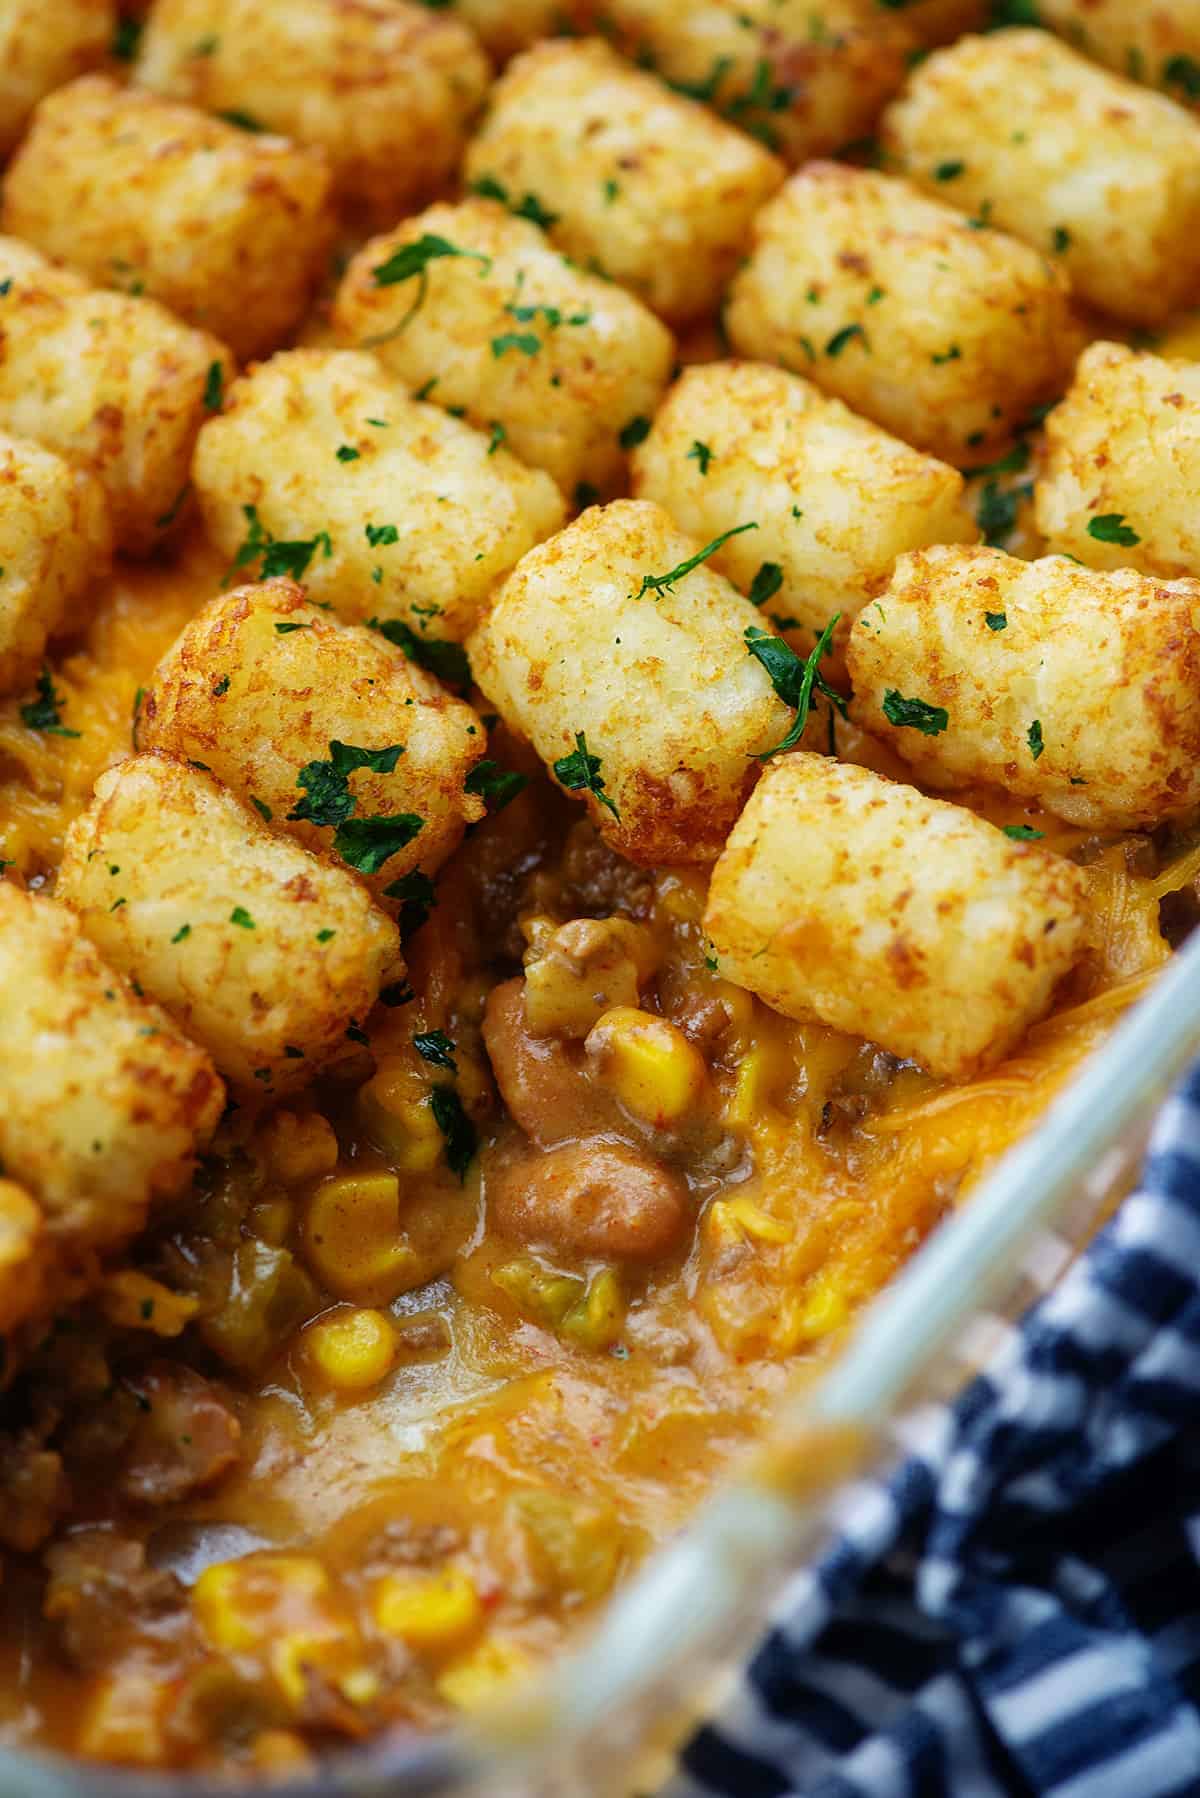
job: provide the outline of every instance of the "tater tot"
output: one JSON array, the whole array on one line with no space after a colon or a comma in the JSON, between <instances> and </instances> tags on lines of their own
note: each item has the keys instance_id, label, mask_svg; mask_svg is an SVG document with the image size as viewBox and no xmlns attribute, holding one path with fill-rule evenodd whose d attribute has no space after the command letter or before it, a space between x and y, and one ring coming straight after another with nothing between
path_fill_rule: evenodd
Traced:
<instances>
[{"instance_id":1,"label":"tater tot","mask_svg":"<svg viewBox=\"0 0 1200 1798\"><path fill-rule=\"evenodd\" d=\"M927 785L956 786L984 780L1034 800L1073 823L1101 830L1138 829L1190 814L1200 801L1200 581L1157 582L1131 570L1097 574L1058 556L1027 563L992 548L946 546L902 556L881 602L860 615L849 642L854 720L897 750Z\"/></svg>"},{"instance_id":2,"label":"tater tot","mask_svg":"<svg viewBox=\"0 0 1200 1798\"><path fill-rule=\"evenodd\" d=\"M542 38L555 35L576 24L589 29L595 10L592 0L451 0L451 11L474 31L488 52L498 61L503 61Z\"/></svg>"},{"instance_id":3,"label":"tater tot","mask_svg":"<svg viewBox=\"0 0 1200 1798\"><path fill-rule=\"evenodd\" d=\"M0 7L0 155L7 155L19 141L35 105L45 95L101 63L108 53L118 15L115 0L4 0Z\"/></svg>"},{"instance_id":4,"label":"tater tot","mask_svg":"<svg viewBox=\"0 0 1200 1798\"><path fill-rule=\"evenodd\" d=\"M1081 872L1070 863L1006 836L973 814L857 766L802 752L771 765L754 792L713 872L705 921L723 975L791 1017L819 1019L951 1078L965 1078L1001 1057L1049 1007L1054 989L1081 947L1085 887Z\"/></svg>"},{"instance_id":5,"label":"tater tot","mask_svg":"<svg viewBox=\"0 0 1200 1798\"><path fill-rule=\"evenodd\" d=\"M66 1257L118 1247L138 1232L154 1200L175 1196L192 1176L194 1155L210 1138L224 1108L224 1090L207 1053L179 1035L162 1010L140 997L104 962L66 907L0 879L0 1157L7 1173L26 1188L43 1212L50 1235Z\"/></svg>"},{"instance_id":6,"label":"tater tot","mask_svg":"<svg viewBox=\"0 0 1200 1798\"><path fill-rule=\"evenodd\" d=\"M97 476L108 496L117 546L133 554L147 554L163 540L182 510L195 438L214 392L233 373L229 353L215 337L182 325L153 300L90 289L81 276L51 265L26 244L0 237L0 428L37 441Z\"/></svg>"},{"instance_id":7,"label":"tater tot","mask_svg":"<svg viewBox=\"0 0 1200 1798\"><path fill-rule=\"evenodd\" d=\"M971 37L934 53L914 70L907 88L885 113L884 144L915 182L1017 236L1062 266L1078 294L1092 305L1132 324L1154 325L1200 297L1200 123L1173 102L1096 67L1045 31L1012 30Z\"/></svg>"},{"instance_id":8,"label":"tater tot","mask_svg":"<svg viewBox=\"0 0 1200 1798\"><path fill-rule=\"evenodd\" d=\"M782 166L767 150L696 103L674 94L653 76L631 67L602 42L550 40L517 57L494 88L491 109L466 154L467 180L545 217L552 240L573 259L630 287L668 322L685 322L710 312L744 248L753 215L783 179Z\"/></svg>"},{"instance_id":9,"label":"tater tot","mask_svg":"<svg viewBox=\"0 0 1200 1798\"><path fill-rule=\"evenodd\" d=\"M348 774L354 818L421 818L410 842L391 855L368 882L379 897L388 885L417 867L431 875L459 843L467 823L483 816L482 800L464 791L465 778L486 749L486 733L474 712L374 631L343 625L305 603L303 588L282 578L219 595L197 614L159 663L143 696L137 723L138 748L161 750L207 767L218 781L254 807L267 822L323 855L339 859L334 828L291 815L313 805L306 781L312 763L329 764L334 743L375 752L397 749L389 768L364 764Z\"/></svg>"},{"instance_id":10,"label":"tater tot","mask_svg":"<svg viewBox=\"0 0 1200 1798\"><path fill-rule=\"evenodd\" d=\"M1135 81L1161 88L1182 103L1194 106L1200 98L1200 13L1193 0L1036 0L1039 23L1065 38L1086 55Z\"/></svg>"},{"instance_id":11,"label":"tater tot","mask_svg":"<svg viewBox=\"0 0 1200 1798\"><path fill-rule=\"evenodd\" d=\"M47 639L60 628L92 583L102 580L112 564L112 532L107 499L95 478L33 442L0 432L0 694L17 690L31 678L40 663Z\"/></svg>"},{"instance_id":12,"label":"tater tot","mask_svg":"<svg viewBox=\"0 0 1200 1798\"><path fill-rule=\"evenodd\" d=\"M1070 555L1094 569L1133 568L1168 579L1200 573L1200 364L1173 362L1112 343L1092 343L1078 362L1075 380L1065 399L1049 414L1035 494L1036 521L1049 550Z\"/></svg>"},{"instance_id":13,"label":"tater tot","mask_svg":"<svg viewBox=\"0 0 1200 1798\"><path fill-rule=\"evenodd\" d=\"M349 265L334 304L334 327L341 343L372 345L386 369L436 404L456 410L531 466L546 470L569 496L581 485L595 497L621 487L626 465L621 438L633 421L652 415L674 364L674 340L658 318L623 288L577 269L549 245L541 229L486 199L435 206L365 246ZM428 262L425 272L399 282L382 280L399 251L432 235L460 251ZM420 280L427 282L425 297L418 304Z\"/></svg>"},{"instance_id":14,"label":"tater tot","mask_svg":"<svg viewBox=\"0 0 1200 1798\"><path fill-rule=\"evenodd\" d=\"M856 613L886 587L898 554L934 542L974 541L978 530L962 499L963 479L957 471L909 447L799 377L763 364L726 362L699 365L684 371L658 412L648 437L633 455L634 492L663 506L686 532L704 543L745 518L756 519L758 530L732 537L714 554L711 565L749 595L757 586L765 610L779 629L819 634L835 614L842 614L836 640L842 642Z\"/></svg>"},{"instance_id":15,"label":"tater tot","mask_svg":"<svg viewBox=\"0 0 1200 1798\"><path fill-rule=\"evenodd\" d=\"M143 36L135 78L145 86L215 112L234 113L328 153L339 199L351 219L372 229L388 228L406 209L429 200L453 173L490 78L488 62L471 32L457 18L402 0L169 0L157 0Z\"/></svg>"},{"instance_id":16,"label":"tater tot","mask_svg":"<svg viewBox=\"0 0 1200 1798\"><path fill-rule=\"evenodd\" d=\"M744 632L763 623L752 604L703 563L669 583L643 590L644 578L665 576L698 556L703 546L680 531L662 508L648 501L620 500L588 511L550 542L529 553L498 592L492 610L468 646L476 681L507 723L528 739L561 785L585 798L594 821L615 850L641 863L706 861L715 857L759 768L754 757L782 739L794 715L777 697L764 667L748 653Z\"/></svg>"},{"instance_id":17,"label":"tater tot","mask_svg":"<svg viewBox=\"0 0 1200 1798\"><path fill-rule=\"evenodd\" d=\"M43 101L4 181L3 229L77 268L100 285L155 297L189 323L212 331L243 358L268 352L297 325L323 272L334 224L328 202L330 174L322 154L250 132L95 74L81 79Z\"/></svg>"},{"instance_id":18,"label":"tater tot","mask_svg":"<svg viewBox=\"0 0 1200 1798\"><path fill-rule=\"evenodd\" d=\"M916 40L903 13L887 9L876 0L825 0L816 14L811 0L748 0L737 7L714 0L599 0L595 20L626 55L649 67L682 91L694 95L794 165L869 137L883 104L901 88Z\"/></svg>"},{"instance_id":19,"label":"tater tot","mask_svg":"<svg viewBox=\"0 0 1200 1798\"><path fill-rule=\"evenodd\" d=\"M156 752L126 760L99 777L92 806L69 827L57 889L103 954L154 999L201 1045L241 1094L275 1095L301 1087L353 1047L346 1030L361 1026L385 982L403 975L396 927L352 876L269 829L206 772Z\"/></svg>"},{"instance_id":20,"label":"tater tot","mask_svg":"<svg viewBox=\"0 0 1200 1798\"><path fill-rule=\"evenodd\" d=\"M979 462L1006 443L1035 407L1058 395L1067 384L1077 343L1065 278L1041 256L997 232L973 228L949 206L927 198L899 177L831 163L813 163L796 174L756 218L750 259L732 282L724 316L730 340L742 355L783 363L920 449L957 465Z\"/></svg>"},{"instance_id":21,"label":"tater tot","mask_svg":"<svg viewBox=\"0 0 1200 1798\"><path fill-rule=\"evenodd\" d=\"M907 0L901 11L904 23L922 45L931 46L951 41L966 32L984 27L990 12L989 0Z\"/></svg>"},{"instance_id":22,"label":"tater tot","mask_svg":"<svg viewBox=\"0 0 1200 1798\"><path fill-rule=\"evenodd\" d=\"M417 402L371 355L348 351L298 350L279 354L240 379L230 391L223 414L208 421L198 441L192 474L209 534L224 554L251 568L255 545L278 541L311 553L291 565L317 603L330 603L349 620L402 619L424 636L459 640L467 634L491 588L529 548L556 529L566 516L563 498L555 482L436 406Z\"/></svg>"}]
</instances>

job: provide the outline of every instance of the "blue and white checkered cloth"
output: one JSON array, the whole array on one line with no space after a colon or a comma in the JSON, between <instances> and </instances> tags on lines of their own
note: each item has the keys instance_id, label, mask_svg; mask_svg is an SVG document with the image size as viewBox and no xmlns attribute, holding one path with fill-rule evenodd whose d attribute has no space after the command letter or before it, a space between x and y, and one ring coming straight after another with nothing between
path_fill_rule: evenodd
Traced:
<instances>
[{"instance_id":1,"label":"blue and white checkered cloth","mask_svg":"<svg viewBox=\"0 0 1200 1798\"><path fill-rule=\"evenodd\" d=\"M688 1743L667 1798L1002 1798L1153 1798L1200 1793L1200 1074L1197 1068L1165 1109L1152 1137L1139 1188L951 1408L932 1413L915 1450L889 1478L855 1487L832 1551L786 1590L772 1626L722 1711Z\"/></svg>"}]
</instances>

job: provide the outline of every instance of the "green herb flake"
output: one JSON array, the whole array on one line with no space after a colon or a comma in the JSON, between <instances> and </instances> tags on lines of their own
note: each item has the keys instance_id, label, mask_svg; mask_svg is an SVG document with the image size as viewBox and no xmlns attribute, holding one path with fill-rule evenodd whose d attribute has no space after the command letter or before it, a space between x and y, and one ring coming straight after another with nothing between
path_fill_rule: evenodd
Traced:
<instances>
[{"instance_id":1,"label":"green herb flake","mask_svg":"<svg viewBox=\"0 0 1200 1798\"><path fill-rule=\"evenodd\" d=\"M1055 254L1062 254L1069 248L1072 240L1070 231L1062 225L1057 225L1053 228L1052 237L1052 246Z\"/></svg>"},{"instance_id":2,"label":"green herb flake","mask_svg":"<svg viewBox=\"0 0 1200 1798\"><path fill-rule=\"evenodd\" d=\"M455 1074L459 1071L453 1055L457 1045L443 1030L437 1029L426 1032L415 1033L413 1037L413 1045L421 1057L429 1063L446 1069Z\"/></svg>"},{"instance_id":3,"label":"green herb flake","mask_svg":"<svg viewBox=\"0 0 1200 1798\"><path fill-rule=\"evenodd\" d=\"M931 355L931 361L934 366L938 366L961 359L962 354L960 346L956 343L943 352L936 352Z\"/></svg>"},{"instance_id":4,"label":"green herb flake","mask_svg":"<svg viewBox=\"0 0 1200 1798\"><path fill-rule=\"evenodd\" d=\"M732 528L722 533L705 546L693 556L662 575L643 575L640 588L628 597L635 599L649 591L657 595L662 592L673 592L675 584L704 562L731 538L748 530L758 528L757 522L751 521Z\"/></svg>"},{"instance_id":5,"label":"green herb flake","mask_svg":"<svg viewBox=\"0 0 1200 1798\"><path fill-rule=\"evenodd\" d=\"M792 748L801 738L808 721L814 690L820 693L845 717L847 709L846 698L829 685L819 671L819 663L829 651L834 631L841 613L830 619L807 658L802 658L783 640L753 625L746 628L744 638L747 650L766 670L777 695L785 704L796 708L796 717L784 738L772 748L758 754L756 759L764 762Z\"/></svg>"},{"instance_id":6,"label":"green herb flake","mask_svg":"<svg viewBox=\"0 0 1200 1798\"><path fill-rule=\"evenodd\" d=\"M19 706L19 713L22 723L28 728L46 735L54 735L77 740L82 734L63 725L61 713L64 702L61 693L55 689L49 665L44 664L35 684L36 698Z\"/></svg>"},{"instance_id":7,"label":"green herb flake","mask_svg":"<svg viewBox=\"0 0 1200 1798\"><path fill-rule=\"evenodd\" d=\"M430 1093L430 1105L434 1118L444 1138L446 1159L451 1170L462 1181L476 1152L477 1136L475 1129L465 1112L459 1094L450 1086L436 1086Z\"/></svg>"},{"instance_id":8,"label":"green herb flake","mask_svg":"<svg viewBox=\"0 0 1200 1798\"><path fill-rule=\"evenodd\" d=\"M487 452L489 457L506 442L506 431L504 426L500 421L492 420L490 427L490 434Z\"/></svg>"},{"instance_id":9,"label":"green herb flake","mask_svg":"<svg viewBox=\"0 0 1200 1798\"><path fill-rule=\"evenodd\" d=\"M528 785L528 778L522 773L504 768L494 760L484 759L475 765L464 781L464 791L484 799L488 813L492 815L504 809Z\"/></svg>"},{"instance_id":10,"label":"green herb flake","mask_svg":"<svg viewBox=\"0 0 1200 1798\"><path fill-rule=\"evenodd\" d=\"M273 812L271 806L251 793L250 801L265 822L272 822Z\"/></svg>"},{"instance_id":11,"label":"green herb flake","mask_svg":"<svg viewBox=\"0 0 1200 1798\"><path fill-rule=\"evenodd\" d=\"M1027 744L1034 761L1038 760L1044 751L1044 743L1042 727L1040 720L1034 720L1028 729L1026 736Z\"/></svg>"},{"instance_id":12,"label":"green herb flake","mask_svg":"<svg viewBox=\"0 0 1200 1798\"><path fill-rule=\"evenodd\" d=\"M990 631L999 632L1007 628L1008 621L1005 612L985 612L985 623Z\"/></svg>"},{"instance_id":13,"label":"green herb flake","mask_svg":"<svg viewBox=\"0 0 1200 1798\"><path fill-rule=\"evenodd\" d=\"M393 524L386 524L379 527L367 522L364 527L365 534L368 545L373 548L394 545L399 541L399 535L397 527Z\"/></svg>"},{"instance_id":14,"label":"green herb flake","mask_svg":"<svg viewBox=\"0 0 1200 1798\"><path fill-rule=\"evenodd\" d=\"M420 637L404 620L380 620L374 617L368 623L396 647L400 648L407 658L425 669L446 684L464 687L470 685L471 675L467 653L461 644L441 639Z\"/></svg>"},{"instance_id":15,"label":"green herb flake","mask_svg":"<svg viewBox=\"0 0 1200 1798\"><path fill-rule=\"evenodd\" d=\"M211 690L213 697L220 697L229 691L230 683L230 676L226 673L215 683Z\"/></svg>"},{"instance_id":16,"label":"green herb flake","mask_svg":"<svg viewBox=\"0 0 1200 1798\"><path fill-rule=\"evenodd\" d=\"M203 404L208 411L215 412L221 410L224 393L224 371L220 361L214 360L209 365L206 378L203 396Z\"/></svg>"},{"instance_id":17,"label":"green herb flake","mask_svg":"<svg viewBox=\"0 0 1200 1798\"><path fill-rule=\"evenodd\" d=\"M572 791L583 790L588 792L619 821L620 815L617 805L604 790L606 782L600 773L601 758L588 752L585 732L575 732L575 750L554 762L553 771L555 777L565 789Z\"/></svg>"},{"instance_id":18,"label":"green herb flake","mask_svg":"<svg viewBox=\"0 0 1200 1798\"><path fill-rule=\"evenodd\" d=\"M1165 60L1162 71L1162 79L1166 85L1178 87L1183 95L1190 100L1200 98L1200 63L1186 54L1177 54Z\"/></svg>"},{"instance_id":19,"label":"green herb flake","mask_svg":"<svg viewBox=\"0 0 1200 1798\"><path fill-rule=\"evenodd\" d=\"M348 444L341 444L336 451L336 459L342 463L349 463L360 459L360 450Z\"/></svg>"},{"instance_id":20,"label":"green herb flake","mask_svg":"<svg viewBox=\"0 0 1200 1798\"><path fill-rule=\"evenodd\" d=\"M618 440L621 448L628 451L643 443L651 430L651 421L644 416L638 415L628 421L619 433Z\"/></svg>"},{"instance_id":21,"label":"green herb flake","mask_svg":"<svg viewBox=\"0 0 1200 1798\"><path fill-rule=\"evenodd\" d=\"M855 323L843 327L830 337L825 346L825 355L835 359L854 338L861 339L864 350L869 351L870 347L865 330L861 324Z\"/></svg>"},{"instance_id":22,"label":"green herb flake","mask_svg":"<svg viewBox=\"0 0 1200 1798\"><path fill-rule=\"evenodd\" d=\"M372 875L380 871L386 862L412 841L424 827L425 818L409 812L381 816L349 817L337 827L333 841L334 850L348 866L365 875Z\"/></svg>"},{"instance_id":23,"label":"green herb flake","mask_svg":"<svg viewBox=\"0 0 1200 1798\"><path fill-rule=\"evenodd\" d=\"M315 935L315 941L322 945L333 939L336 934L336 930L326 927L318 931Z\"/></svg>"},{"instance_id":24,"label":"green herb flake","mask_svg":"<svg viewBox=\"0 0 1200 1798\"><path fill-rule=\"evenodd\" d=\"M1005 835L1013 840L1029 842L1043 840L1045 833L1030 826L1018 824L1014 825L1009 824L1002 827Z\"/></svg>"},{"instance_id":25,"label":"green herb flake","mask_svg":"<svg viewBox=\"0 0 1200 1798\"><path fill-rule=\"evenodd\" d=\"M1120 513L1110 513L1096 516L1089 520L1086 533L1095 541L1126 547L1137 545L1141 540L1140 535L1126 523L1125 515Z\"/></svg>"},{"instance_id":26,"label":"green herb flake","mask_svg":"<svg viewBox=\"0 0 1200 1798\"><path fill-rule=\"evenodd\" d=\"M933 170L934 179L940 182L949 182L961 176L965 171L966 165L964 161L956 159L950 159L938 163Z\"/></svg>"},{"instance_id":27,"label":"green herb flake","mask_svg":"<svg viewBox=\"0 0 1200 1798\"><path fill-rule=\"evenodd\" d=\"M696 461L701 475L706 477L714 452L707 444L699 440L694 440L687 454L687 458Z\"/></svg>"},{"instance_id":28,"label":"green herb flake","mask_svg":"<svg viewBox=\"0 0 1200 1798\"><path fill-rule=\"evenodd\" d=\"M278 635L287 635L302 630L314 628L312 621L275 621L274 628Z\"/></svg>"},{"instance_id":29,"label":"green herb flake","mask_svg":"<svg viewBox=\"0 0 1200 1798\"><path fill-rule=\"evenodd\" d=\"M117 60L132 62L137 56L143 29L143 21L131 18L123 18L117 23L111 42L111 53Z\"/></svg>"},{"instance_id":30,"label":"green herb flake","mask_svg":"<svg viewBox=\"0 0 1200 1798\"><path fill-rule=\"evenodd\" d=\"M421 869L415 869L393 882L384 889L384 896L400 902L399 925L402 935L407 937L414 933L427 919L435 901L436 893L433 881Z\"/></svg>"},{"instance_id":31,"label":"green herb flake","mask_svg":"<svg viewBox=\"0 0 1200 1798\"><path fill-rule=\"evenodd\" d=\"M255 922L247 910L239 905L233 908L228 922L243 929L252 930L256 928Z\"/></svg>"},{"instance_id":32,"label":"green herb flake","mask_svg":"<svg viewBox=\"0 0 1200 1798\"><path fill-rule=\"evenodd\" d=\"M891 724L899 728L912 728L927 736L934 736L946 731L948 724L948 713L946 709L929 703L917 697L904 697L895 689L887 689L882 704L883 713Z\"/></svg>"},{"instance_id":33,"label":"green herb flake","mask_svg":"<svg viewBox=\"0 0 1200 1798\"><path fill-rule=\"evenodd\" d=\"M769 561L761 564L752 580L747 596L753 605L760 608L780 590L783 584L783 573L780 565Z\"/></svg>"},{"instance_id":34,"label":"green herb flake","mask_svg":"<svg viewBox=\"0 0 1200 1798\"><path fill-rule=\"evenodd\" d=\"M539 352L542 346L540 338L534 333L508 332L491 339L491 349L493 357L499 361L510 348L531 357Z\"/></svg>"}]
</instances>

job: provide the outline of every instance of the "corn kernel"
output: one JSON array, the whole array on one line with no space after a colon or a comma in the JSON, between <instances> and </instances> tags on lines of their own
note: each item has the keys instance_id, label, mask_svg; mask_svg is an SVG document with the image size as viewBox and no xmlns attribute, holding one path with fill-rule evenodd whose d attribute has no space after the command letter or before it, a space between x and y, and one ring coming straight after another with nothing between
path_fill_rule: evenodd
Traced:
<instances>
[{"instance_id":1,"label":"corn kernel","mask_svg":"<svg viewBox=\"0 0 1200 1798\"><path fill-rule=\"evenodd\" d=\"M561 1334L584 1347L597 1351L610 1347L619 1337L625 1321L626 1309L616 1272L604 1267L590 1280L585 1294L567 1311L560 1325Z\"/></svg>"},{"instance_id":2,"label":"corn kernel","mask_svg":"<svg viewBox=\"0 0 1200 1798\"><path fill-rule=\"evenodd\" d=\"M464 1646L479 1632L483 1622L483 1611L474 1582L464 1570L449 1565L435 1574L393 1573L386 1576L376 1589L373 1604L374 1620L383 1632L401 1639L416 1652L431 1658L442 1657Z\"/></svg>"},{"instance_id":3,"label":"corn kernel","mask_svg":"<svg viewBox=\"0 0 1200 1798\"><path fill-rule=\"evenodd\" d=\"M456 1659L441 1674L436 1683L439 1694L459 1709L470 1711L481 1708L505 1695L510 1684L530 1670L529 1656L515 1643L494 1637L487 1637L468 1653Z\"/></svg>"},{"instance_id":4,"label":"corn kernel","mask_svg":"<svg viewBox=\"0 0 1200 1798\"><path fill-rule=\"evenodd\" d=\"M331 1125L320 1113L298 1114L284 1109L272 1114L259 1129L257 1143L264 1157L269 1175L286 1185L297 1185L333 1171L338 1159L338 1143Z\"/></svg>"},{"instance_id":5,"label":"corn kernel","mask_svg":"<svg viewBox=\"0 0 1200 1798\"><path fill-rule=\"evenodd\" d=\"M728 1124L745 1127L758 1115L766 1070L766 1053L760 1046L747 1051L737 1065L733 1088L727 1095L723 1109L723 1119Z\"/></svg>"},{"instance_id":6,"label":"corn kernel","mask_svg":"<svg viewBox=\"0 0 1200 1798\"><path fill-rule=\"evenodd\" d=\"M361 1392L379 1383L392 1368L396 1355L396 1335L390 1320L379 1310L354 1308L327 1314L310 1325L303 1334L302 1345L308 1362L321 1379L336 1390L344 1392Z\"/></svg>"},{"instance_id":7,"label":"corn kernel","mask_svg":"<svg viewBox=\"0 0 1200 1798\"><path fill-rule=\"evenodd\" d=\"M400 1191L396 1176L388 1172L335 1175L320 1183L307 1204L302 1233L306 1257L313 1272L336 1296L371 1303L387 1303L424 1277L418 1259L404 1239L399 1220Z\"/></svg>"},{"instance_id":8,"label":"corn kernel","mask_svg":"<svg viewBox=\"0 0 1200 1798\"><path fill-rule=\"evenodd\" d=\"M418 1067L413 1056L400 1055L382 1060L375 1076L360 1089L358 1107L367 1131L402 1172L430 1172L441 1159L444 1141L429 1104L429 1069Z\"/></svg>"},{"instance_id":9,"label":"corn kernel","mask_svg":"<svg viewBox=\"0 0 1200 1798\"><path fill-rule=\"evenodd\" d=\"M177 1337L199 1309L199 1299L176 1293L150 1277L131 1269L123 1269L110 1274L105 1280L101 1301L105 1319L121 1328L146 1329L163 1338Z\"/></svg>"},{"instance_id":10,"label":"corn kernel","mask_svg":"<svg viewBox=\"0 0 1200 1798\"><path fill-rule=\"evenodd\" d=\"M312 1766L312 1755L302 1738L291 1731L280 1728L268 1728L259 1732L253 1740L252 1757L255 1768L272 1777L294 1772L299 1773Z\"/></svg>"},{"instance_id":11,"label":"corn kernel","mask_svg":"<svg viewBox=\"0 0 1200 1798\"><path fill-rule=\"evenodd\" d=\"M588 1034L584 1048L598 1066L603 1079L627 1109L646 1122L661 1128L676 1122L696 1107L704 1090L707 1075L703 1058L679 1028L667 1020L625 1005L606 1011Z\"/></svg>"},{"instance_id":12,"label":"corn kernel","mask_svg":"<svg viewBox=\"0 0 1200 1798\"><path fill-rule=\"evenodd\" d=\"M352 1620L341 1608L331 1580L321 1563L312 1557L266 1552L207 1567L197 1580L192 1593L193 1614L211 1647L226 1653L259 1655L267 1664L279 1694L296 1713L302 1712L308 1699L314 1670L333 1683L354 1703L355 1678L363 1669L361 1640Z\"/></svg>"},{"instance_id":13,"label":"corn kernel","mask_svg":"<svg viewBox=\"0 0 1200 1798\"><path fill-rule=\"evenodd\" d=\"M557 1327L566 1315L584 1296L584 1284L578 1277L551 1272L530 1256L520 1256L493 1269L490 1278L530 1320L549 1327Z\"/></svg>"}]
</instances>

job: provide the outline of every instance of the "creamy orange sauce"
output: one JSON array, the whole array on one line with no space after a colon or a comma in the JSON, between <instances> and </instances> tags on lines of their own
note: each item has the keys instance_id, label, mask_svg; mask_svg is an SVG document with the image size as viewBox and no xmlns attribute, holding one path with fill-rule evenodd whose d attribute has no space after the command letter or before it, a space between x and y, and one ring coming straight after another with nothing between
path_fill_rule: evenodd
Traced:
<instances>
[{"instance_id":1,"label":"creamy orange sauce","mask_svg":"<svg viewBox=\"0 0 1200 1798\"><path fill-rule=\"evenodd\" d=\"M425 1725L465 1708L556 1650L632 1563L673 1530L759 1428L797 1359L831 1353L852 1317L1044 1105L1169 956L1159 902L1196 882L1200 848L1137 841L1100 843L999 794L966 796L995 823L1035 823L1050 847L1081 856L1093 887L1091 949L1054 1012L1000 1068L956 1089L821 1026L785 1020L725 983L705 964L702 873L661 869L639 899L658 965L647 1003L669 1017L713 999L727 1022L711 1044L686 1172L694 1211L682 1250L646 1271L525 1262L488 1226L487 1183L514 1132L495 1096L478 1026L488 989L515 970L498 903L512 916L581 914L572 868L588 828L550 787L537 784L472 836L442 880L436 914L408 944L413 1002L375 1014L357 1077L310 1100L337 1130L340 1174L397 1174L405 1274L363 1301L389 1314L400 1344L392 1371L363 1392L338 1392L314 1374L305 1328L347 1301L324 1286L306 1232L314 1180L281 1178L269 1152L269 1119L232 1116L191 1200L164 1219L131 1260L146 1275L196 1301L183 1335L159 1338L165 1312L118 1326L93 1302L34 1357L32 1413L54 1392L64 1420L46 1439L65 1456L72 1497L53 1527L70 1546L92 1525L141 1547L167 1584L154 1600L111 1603L73 1588L50 1603L38 1554L16 1555L0 1592L0 1736L128 1764L281 1767L398 1718ZM171 563L121 570L96 598L94 620L53 662L64 724L79 737L46 736L22 725L17 700L0 704L0 850L11 877L51 887L65 827L86 803L96 774L128 751L135 697L162 652L222 577L214 554L194 535ZM229 1389L242 1432L236 1464L211 1488L148 1506L122 1495L135 1418L109 1416L161 1359L194 1365ZM410 1133L431 1074L412 1054L413 1032L442 1028L458 1043L460 1090L480 1108L482 1150L461 1182ZM475 1611L429 1646L388 1635L378 1595L389 1577L433 1579L448 1568L470 1584ZM198 1571L251 1549L283 1550L303 1563L264 1562L268 1594L188 1598ZM253 1308L255 1268L281 1278L281 1311L252 1338L233 1302L238 1281ZM892 772L883 755L839 725L839 750ZM584 1322L574 1336L563 1325L563 1290ZM499 875L523 865L515 894Z\"/></svg>"}]
</instances>

